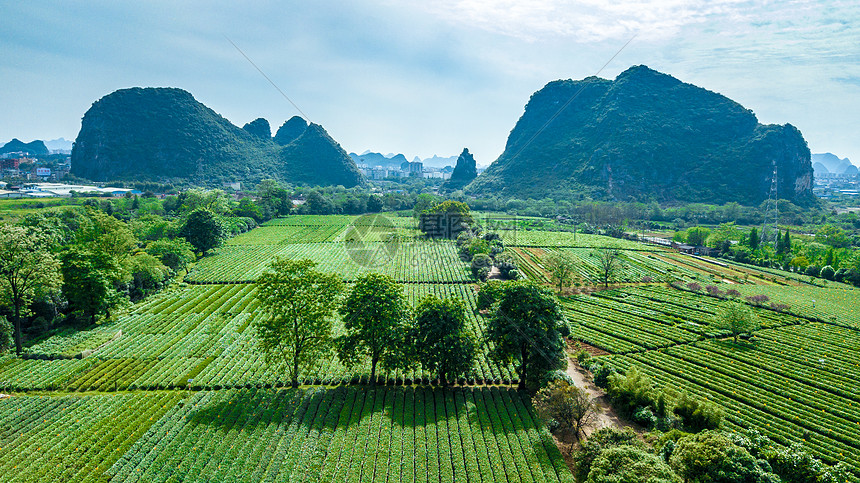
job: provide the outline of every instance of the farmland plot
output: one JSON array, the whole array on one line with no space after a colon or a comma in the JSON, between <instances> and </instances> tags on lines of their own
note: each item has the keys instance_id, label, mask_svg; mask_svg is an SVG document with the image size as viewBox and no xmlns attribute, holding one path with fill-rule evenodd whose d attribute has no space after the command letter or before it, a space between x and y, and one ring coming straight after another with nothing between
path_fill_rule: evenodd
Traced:
<instances>
[{"instance_id":1,"label":"farmland plot","mask_svg":"<svg viewBox=\"0 0 860 483\"><path fill-rule=\"evenodd\" d=\"M365 273L376 272L387 274L400 282L428 282L467 283L475 281L467 263L461 260L454 243L445 241L408 241L393 243L328 243L290 244L281 246L263 245L225 246L199 262L186 277L187 281L201 283L228 283L253 281L263 272L275 257L294 259L310 259L318 263L318 270L339 274L345 281L350 281Z\"/></svg>"}]
</instances>

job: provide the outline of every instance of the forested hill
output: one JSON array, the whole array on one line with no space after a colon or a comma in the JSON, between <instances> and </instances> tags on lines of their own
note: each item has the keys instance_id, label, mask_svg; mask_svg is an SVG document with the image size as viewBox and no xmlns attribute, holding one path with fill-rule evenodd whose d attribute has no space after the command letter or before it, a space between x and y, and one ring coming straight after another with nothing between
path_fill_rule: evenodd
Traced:
<instances>
[{"instance_id":1,"label":"forested hill","mask_svg":"<svg viewBox=\"0 0 860 483\"><path fill-rule=\"evenodd\" d=\"M309 125L301 118L290 119L289 123L296 135L286 143L278 144L270 137L260 135L266 129L241 129L195 99L189 92L174 88L131 88L116 91L95 102L85 115L72 152L72 174L96 181L123 180L183 180L205 185L220 185L226 182L242 181L252 184L266 178L317 185L343 185L349 187L362 183L363 177L345 151L318 125ZM257 119L254 125L262 127L262 120Z\"/></svg>"},{"instance_id":2,"label":"forested hill","mask_svg":"<svg viewBox=\"0 0 860 483\"><path fill-rule=\"evenodd\" d=\"M810 151L800 131L791 125L761 125L752 111L723 96L643 66L635 66L618 75L614 81L595 77L578 80L560 80L551 82L532 96L510 134L503 154L466 189L473 193L536 198L582 194L600 199L631 201L689 202L757 204L768 198L776 165L779 198L801 203L813 202Z\"/></svg>"}]
</instances>

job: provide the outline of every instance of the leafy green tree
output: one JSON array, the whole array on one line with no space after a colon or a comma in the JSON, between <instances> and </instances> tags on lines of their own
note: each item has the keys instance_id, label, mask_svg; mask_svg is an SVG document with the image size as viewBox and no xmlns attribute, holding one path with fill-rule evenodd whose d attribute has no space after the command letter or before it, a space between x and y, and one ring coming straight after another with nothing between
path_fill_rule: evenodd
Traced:
<instances>
[{"instance_id":1,"label":"leafy green tree","mask_svg":"<svg viewBox=\"0 0 860 483\"><path fill-rule=\"evenodd\" d=\"M494 314L489 321L485 338L494 345L490 355L496 361L516 364L520 390L529 387L536 388L546 372L563 369L567 366L567 359L562 331L565 323L560 307L551 290L530 282L507 282L501 294Z\"/></svg>"},{"instance_id":2,"label":"leafy green tree","mask_svg":"<svg viewBox=\"0 0 860 483\"><path fill-rule=\"evenodd\" d=\"M551 254L547 259L547 266L549 270L552 281L556 284L559 292L571 283L573 274L575 273L576 261L570 255L565 252L558 251Z\"/></svg>"},{"instance_id":3,"label":"leafy green tree","mask_svg":"<svg viewBox=\"0 0 860 483\"><path fill-rule=\"evenodd\" d=\"M622 445L608 448L602 451L592 464L585 483L682 483L681 478L657 455L648 452L638 447L627 445Z\"/></svg>"},{"instance_id":4,"label":"leafy green tree","mask_svg":"<svg viewBox=\"0 0 860 483\"><path fill-rule=\"evenodd\" d=\"M786 229L785 234L782 245L782 248L784 253L791 253L792 251L792 244L790 236L790 233L788 229Z\"/></svg>"},{"instance_id":5,"label":"leafy green tree","mask_svg":"<svg viewBox=\"0 0 860 483\"><path fill-rule=\"evenodd\" d=\"M699 483L772 483L782 481L770 472L767 462L755 458L745 449L735 444L725 435L717 431L706 431L681 439L670 456L670 465L685 481Z\"/></svg>"},{"instance_id":6,"label":"leafy green tree","mask_svg":"<svg viewBox=\"0 0 860 483\"><path fill-rule=\"evenodd\" d=\"M341 361L350 366L354 366L363 359L369 357L371 364L370 384L375 386L377 365L380 361L384 367L391 368L402 362L403 339L406 332L409 315L409 309L401 288L392 278L382 274L371 272L359 277L353 285L349 295L339 309L347 333L337 338L337 344Z\"/></svg>"},{"instance_id":7,"label":"leafy green tree","mask_svg":"<svg viewBox=\"0 0 860 483\"><path fill-rule=\"evenodd\" d=\"M184 237L194 248L205 256L208 251L219 246L227 236L227 228L220 216L207 208L198 208L190 213L184 223L180 231L180 235Z\"/></svg>"},{"instance_id":8,"label":"leafy green tree","mask_svg":"<svg viewBox=\"0 0 860 483\"><path fill-rule=\"evenodd\" d=\"M828 264L823 267L822 268L819 274L820 277L830 281L834 280L836 272L832 266Z\"/></svg>"},{"instance_id":9,"label":"leafy green tree","mask_svg":"<svg viewBox=\"0 0 860 483\"><path fill-rule=\"evenodd\" d=\"M98 315L109 314L110 309L118 303L121 298L114 287L113 281L122 269L112 258L102 253L96 253L82 245L73 245L61 254L61 269L63 277L62 291L72 310L80 312L94 324Z\"/></svg>"},{"instance_id":10,"label":"leafy green tree","mask_svg":"<svg viewBox=\"0 0 860 483\"><path fill-rule=\"evenodd\" d=\"M816 233L815 237L816 241L836 248L843 248L850 245L850 240L843 229L832 225L827 224L820 228Z\"/></svg>"},{"instance_id":11,"label":"leafy green tree","mask_svg":"<svg viewBox=\"0 0 860 483\"><path fill-rule=\"evenodd\" d=\"M260 208L252 199L245 197L240 200L238 205L232 209L232 216L253 218L257 223L263 221L263 215Z\"/></svg>"},{"instance_id":12,"label":"leafy green tree","mask_svg":"<svg viewBox=\"0 0 860 483\"><path fill-rule=\"evenodd\" d=\"M603 284L605 288L608 288L608 284L612 282L617 274L622 268L621 250L614 248L607 248L595 250L594 255L597 259L598 277L598 281Z\"/></svg>"},{"instance_id":13,"label":"leafy green tree","mask_svg":"<svg viewBox=\"0 0 860 483\"><path fill-rule=\"evenodd\" d=\"M644 449L645 445L631 428L618 429L613 427L605 427L596 431L585 441L580 450L573 456L576 463L576 480L584 482L588 477L594 463L603 451L613 447L632 446L640 449Z\"/></svg>"},{"instance_id":14,"label":"leafy green tree","mask_svg":"<svg viewBox=\"0 0 860 483\"><path fill-rule=\"evenodd\" d=\"M757 317L749 308L742 304L734 302L727 302L715 315L711 320L710 325L717 329L725 330L731 333L735 342L741 334L750 334L759 328L760 324Z\"/></svg>"},{"instance_id":15,"label":"leafy green tree","mask_svg":"<svg viewBox=\"0 0 860 483\"><path fill-rule=\"evenodd\" d=\"M376 213L382 211L384 204L382 197L374 194L368 195L367 204L367 211L371 213Z\"/></svg>"},{"instance_id":16,"label":"leafy green tree","mask_svg":"<svg viewBox=\"0 0 860 483\"><path fill-rule=\"evenodd\" d=\"M172 239L162 239L151 242L146 246L145 252L158 258L166 266L175 272L186 269L188 264L194 261L195 257L192 245L183 238L180 237Z\"/></svg>"},{"instance_id":17,"label":"leafy green tree","mask_svg":"<svg viewBox=\"0 0 860 483\"><path fill-rule=\"evenodd\" d=\"M59 265L56 259L47 248L51 240L38 228L28 229L3 223L0 226L0 301L11 307L14 317L16 353L20 356L23 348L22 343L21 324L29 303L37 296L55 288L60 284Z\"/></svg>"},{"instance_id":18,"label":"leafy green tree","mask_svg":"<svg viewBox=\"0 0 860 483\"><path fill-rule=\"evenodd\" d=\"M480 285L477 297L477 310L486 310L492 307L492 305L498 302L504 289L504 282L497 280L491 280Z\"/></svg>"},{"instance_id":19,"label":"leafy green tree","mask_svg":"<svg viewBox=\"0 0 860 483\"><path fill-rule=\"evenodd\" d=\"M687 229L686 233L685 242L690 245L697 246L704 246L706 241L710 234L710 229L702 227L692 227Z\"/></svg>"},{"instance_id":20,"label":"leafy green tree","mask_svg":"<svg viewBox=\"0 0 860 483\"><path fill-rule=\"evenodd\" d=\"M532 399L533 405L541 419L548 422L554 421L561 430L573 430L575 435L578 439L584 427L595 420L599 409L587 391L566 381L558 380L543 388Z\"/></svg>"},{"instance_id":21,"label":"leafy green tree","mask_svg":"<svg viewBox=\"0 0 860 483\"><path fill-rule=\"evenodd\" d=\"M158 258L145 252L140 252L129 258L128 269L131 274L131 280L130 295L133 302L142 299L152 292L161 288L170 275L169 270Z\"/></svg>"},{"instance_id":22,"label":"leafy green tree","mask_svg":"<svg viewBox=\"0 0 860 483\"><path fill-rule=\"evenodd\" d=\"M759 234L757 228L753 227L749 233L748 244L751 250L755 250L758 249L760 243Z\"/></svg>"},{"instance_id":23,"label":"leafy green tree","mask_svg":"<svg viewBox=\"0 0 860 483\"><path fill-rule=\"evenodd\" d=\"M616 408L623 414L630 415L639 408L653 405L655 398L655 392L651 380L634 365L629 367L625 374L613 374L609 376L607 392Z\"/></svg>"},{"instance_id":24,"label":"leafy green tree","mask_svg":"<svg viewBox=\"0 0 860 483\"><path fill-rule=\"evenodd\" d=\"M415 348L415 354L423 367L437 374L443 386L447 386L449 382L470 370L476 356L476 344L466 325L466 307L461 299L440 299L434 295L427 295L416 308L415 323L412 338Z\"/></svg>"},{"instance_id":25,"label":"leafy green tree","mask_svg":"<svg viewBox=\"0 0 860 483\"><path fill-rule=\"evenodd\" d=\"M264 351L269 362L277 361L284 364L293 387L298 387L300 374L310 368L333 349L333 318L344 283L335 275L317 271L315 262L308 260L293 260L277 258L256 281L257 296L267 316L253 320L259 345Z\"/></svg>"}]
</instances>

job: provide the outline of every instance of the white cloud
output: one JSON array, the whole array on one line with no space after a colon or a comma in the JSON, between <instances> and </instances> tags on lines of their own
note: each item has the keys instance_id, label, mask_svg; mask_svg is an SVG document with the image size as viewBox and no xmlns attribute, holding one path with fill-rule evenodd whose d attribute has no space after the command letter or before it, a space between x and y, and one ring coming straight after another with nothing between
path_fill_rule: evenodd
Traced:
<instances>
[{"instance_id":1,"label":"white cloud","mask_svg":"<svg viewBox=\"0 0 860 483\"><path fill-rule=\"evenodd\" d=\"M686 25L703 23L716 16L726 16L743 17L750 2L742 0L646 0L611 2L603 0L538 0L526 2L515 0L444 0L422 5L425 10L446 20L530 41L537 41L552 37L564 37L583 42L597 42L610 39L627 38L635 34L648 39L664 39L675 35Z\"/></svg>"}]
</instances>

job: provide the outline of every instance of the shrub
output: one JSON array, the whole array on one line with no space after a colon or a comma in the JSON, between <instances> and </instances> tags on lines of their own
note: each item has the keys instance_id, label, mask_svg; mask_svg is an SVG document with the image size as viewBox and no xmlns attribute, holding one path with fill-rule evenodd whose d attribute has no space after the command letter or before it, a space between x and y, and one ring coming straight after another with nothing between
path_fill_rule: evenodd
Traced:
<instances>
[{"instance_id":1,"label":"shrub","mask_svg":"<svg viewBox=\"0 0 860 483\"><path fill-rule=\"evenodd\" d=\"M647 276L647 275L642 277L642 283L652 283L653 279L651 276Z\"/></svg>"},{"instance_id":2,"label":"shrub","mask_svg":"<svg viewBox=\"0 0 860 483\"><path fill-rule=\"evenodd\" d=\"M709 285L705 287L705 288L708 294L712 296L718 296L722 294L721 290L717 286L713 285Z\"/></svg>"},{"instance_id":3,"label":"shrub","mask_svg":"<svg viewBox=\"0 0 860 483\"><path fill-rule=\"evenodd\" d=\"M820 271L821 271L819 267L815 265L809 265L806 269L805 274L812 277L817 277L820 275Z\"/></svg>"},{"instance_id":4,"label":"shrub","mask_svg":"<svg viewBox=\"0 0 860 483\"><path fill-rule=\"evenodd\" d=\"M683 426L692 432L698 432L713 429L717 429L720 425L723 415L722 411L716 406L706 401L689 396L686 392L682 392L675 404L673 412L682 419Z\"/></svg>"},{"instance_id":5,"label":"shrub","mask_svg":"<svg viewBox=\"0 0 860 483\"><path fill-rule=\"evenodd\" d=\"M774 311L784 312L788 311L790 309L790 305L781 303L771 303L770 305L771 309L776 310Z\"/></svg>"},{"instance_id":6,"label":"shrub","mask_svg":"<svg viewBox=\"0 0 860 483\"><path fill-rule=\"evenodd\" d=\"M479 253L473 257L471 264L471 270L474 276L480 280L485 281L493 264L492 258L488 255L483 253Z\"/></svg>"},{"instance_id":7,"label":"shrub","mask_svg":"<svg viewBox=\"0 0 860 483\"><path fill-rule=\"evenodd\" d=\"M630 428L626 428L622 430L610 427L606 427L594 432L582 446L582 449L574 457L576 464L576 475L577 481L586 481L586 480L594 462L604 450L614 447L627 446L644 449L644 444Z\"/></svg>"},{"instance_id":8,"label":"shrub","mask_svg":"<svg viewBox=\"0 0 860 483\"><path fill-rule=\"evenodd\" d=\"M741 293L736 289L730 289L726 290L725 295L732 298L737 298L741 296Z\"/></svg>"},{"instance_id":9,"label":"shrub","mask_svg":"<svg viewBox=\"0 0 860 483\"><path fill-rule=\"evenodd\" d=\"M821 278L832 281L835 279L835 271L833 267L829 265L825 265L821 270L819 274Z\"/></svg>"},{"instance_id":10,"label":"shrub","mask_svg":"<svg viewBox=\"0 0 860 483\"><path fill-rule=\"evenodd\" d=\"M746 297L746 300L751 303L755 305L762 305L768 302L769 301L769 297L763 294L758 294L760 295L750 296Z\"/></svg>"},{"instance_id":11,"label":"shrub","mask_svg":"<svg viewBox=\"0 0 860 483\"><path fill-rule=\"evenodd\" d=\"M701 285L695 282L691 282L686 285L687 289L688 289L694 292L698 292L702 290L702 289Z\"/></svg>"},{"instance_id":12,"label":"shrub","mask_svg":"<svg viewBox=\"0 0 860 483\"><path fill-rule=\"evenodd\" d=\"M631 415L640 407L652 405L654 400L654 391L651 380L637 369L636 366L631 366L624 375L618 374L614 374L608 377L608 383L607 392L613 402L622 414Z\"/></svg>"}]
</instances>

